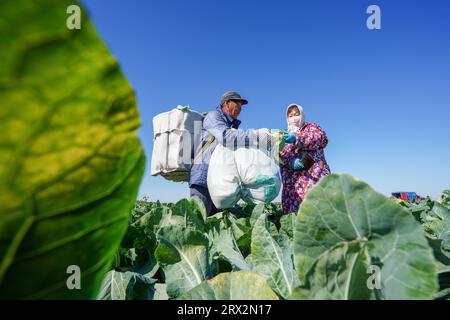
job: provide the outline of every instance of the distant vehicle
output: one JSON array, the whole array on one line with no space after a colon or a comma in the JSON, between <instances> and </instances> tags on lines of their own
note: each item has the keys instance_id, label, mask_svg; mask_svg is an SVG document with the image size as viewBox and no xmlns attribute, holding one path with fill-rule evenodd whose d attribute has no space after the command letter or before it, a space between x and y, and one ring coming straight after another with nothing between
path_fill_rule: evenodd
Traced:
<instances>
[{"instance_id":1,"label":"distant vehicle","mask_svg":"<svg viewBox=\"0 0 450 320\"><path fill-rule=\"evenodd\" d=\"M415 192L393 192L392 195L393 197L404 200L405 201L419 201L423 198L420 196Z\"/></svg>"}]
</instances>

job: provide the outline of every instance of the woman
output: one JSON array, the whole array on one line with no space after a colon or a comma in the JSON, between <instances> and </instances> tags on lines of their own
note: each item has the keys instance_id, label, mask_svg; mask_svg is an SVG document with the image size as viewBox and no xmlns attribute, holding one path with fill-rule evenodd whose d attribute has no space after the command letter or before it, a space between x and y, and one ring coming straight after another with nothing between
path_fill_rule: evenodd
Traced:
<instances>
[{"instance_id":1,"label":"woman","mask_svg":"<svg viewBox=\"0 0 450 320\"><path fill-rule=\"evenodd\" d=\"M283 211L284 215L292 212L297 213L299 206L312 186L319 181L322 177L330 174L330 169L325 159L324 150L328 143L327 137L325 133L318 124L312 123L305 123L305 117L302 106L296 104L292 104L288 106L286 114L288 126L288 132L284 134L285 146L280 152L281 168L281 173L283 184L282 201Z\"/></svg>"}]
</instances>

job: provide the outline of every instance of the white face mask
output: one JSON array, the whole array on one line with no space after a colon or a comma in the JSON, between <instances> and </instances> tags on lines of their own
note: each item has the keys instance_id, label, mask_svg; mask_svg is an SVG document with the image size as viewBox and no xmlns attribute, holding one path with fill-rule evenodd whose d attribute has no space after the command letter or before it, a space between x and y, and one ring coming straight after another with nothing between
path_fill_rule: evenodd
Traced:
<instances>
[{"instance_id":1,"label":"white face mask","mask_svg":"<svg viewBox=\"0 0 450 320\"><path fill-rule=\"evenodd\" d=\"M288 120L289 125L293 125L299 127L300 125L301 117L299 116L291 116L293 117L289 117Z\"/></svg>"},{"instance_id":2,"label":"white face mask","mask_svg":"<svg viewBox=\"0 0 450 320\"><path fill-rule=\"evenodd\" d=\"M298 132L301 128L303 125L303 120L302 116L292 116L287 119L288 121L288 131L293 132Z\"/></svg>"}]
</instances>

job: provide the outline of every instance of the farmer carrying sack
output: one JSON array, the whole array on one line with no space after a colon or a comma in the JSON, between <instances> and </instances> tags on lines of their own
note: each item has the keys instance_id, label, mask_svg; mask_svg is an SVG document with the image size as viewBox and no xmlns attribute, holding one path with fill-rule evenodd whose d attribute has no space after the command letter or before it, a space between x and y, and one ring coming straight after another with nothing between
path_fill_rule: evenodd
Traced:
<instances>
[{"instance_id":1,"label":"farmer carrying sack","mask_svg":"<svg viewBox=\"0 0 450 320\"><path fill-rule=\"evenodd\" d=\"M179 182L188 181L193 159L195 148L199 144L201 135L202 124L204 116L200 113L189 109L189 107L178 106L178 107L168 112L162 113L153 118L154 140L151 165L151 176L161 175L168 180Z\"/></svg>"}]
</instances>

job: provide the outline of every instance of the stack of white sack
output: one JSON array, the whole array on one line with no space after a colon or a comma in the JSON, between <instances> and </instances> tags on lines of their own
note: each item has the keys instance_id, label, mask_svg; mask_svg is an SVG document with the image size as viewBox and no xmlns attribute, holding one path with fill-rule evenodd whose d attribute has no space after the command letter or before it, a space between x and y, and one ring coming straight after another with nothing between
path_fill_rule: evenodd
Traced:
<instances>
[{"instance_id":1,"label":"stack of white sack","mask_svg":"<svg viewBox=\"0 0 450 320\"><path fill-rule=\"evenodd\" d=\"M255 146L237 148L236 150L231 149L218 144L215 149L210 160L207 179L208 188L212 200L216 207L222 209L233 207L241 199L248 203L268 203L274 200L278 196L281 186L281 180L278 166L272 157L271 152L264 149L259 149Z\"/></svg>"},{"instance_id":2,"label":"stack of white sack","mask_svg":"<svg viewBox=\"0 0 450 320\"><path fill-rule=\"evenodd\" d=\"M203 118L202 114L193 110L190 110L189 106L184 107L180 106L167 112L159 114L153 118L154 140L151 165L151 173L153 176L160 175L168 180L177 182L184 181L188 181L194 151L199 142Z\"/></svg>"}]
</instances>

